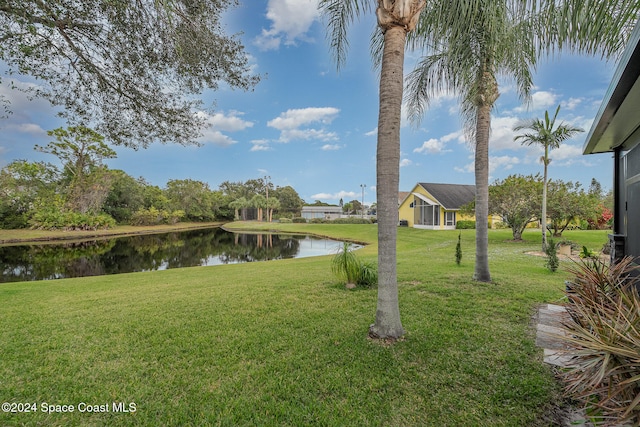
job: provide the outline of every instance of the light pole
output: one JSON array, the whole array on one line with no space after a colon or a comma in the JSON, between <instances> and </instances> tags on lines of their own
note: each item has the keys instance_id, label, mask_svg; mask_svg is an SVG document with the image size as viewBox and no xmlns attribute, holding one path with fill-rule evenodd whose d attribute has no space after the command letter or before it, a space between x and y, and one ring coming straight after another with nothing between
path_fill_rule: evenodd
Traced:
<instances>
[{"instance_id":1,"label":"light pole","mask_svg":"<svg viewBox=\"0 0 640 427\"><path fill-rule=\"evenodd\" d=\"M365 217L364 216L364 189L366 188L366 184L360 184L362 191L362 196L361 213L361 218Z\"/></svg>"}]
</instances>

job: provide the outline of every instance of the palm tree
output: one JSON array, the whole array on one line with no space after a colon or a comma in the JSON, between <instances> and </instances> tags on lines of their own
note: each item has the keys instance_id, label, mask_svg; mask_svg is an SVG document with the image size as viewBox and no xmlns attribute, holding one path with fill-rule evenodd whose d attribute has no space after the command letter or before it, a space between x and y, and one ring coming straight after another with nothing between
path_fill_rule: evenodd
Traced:
<instances>
[{"instance_id":1,"label":"palm tree","mask_svg":"<svg viewBox=\"0 0 640 427\"><path fill-rule=\"evenodd\" d=\"M279 200L274 197L265 200L265 205L267 209L267 220L268 222L272 222L273 211L280 208L281 204Z\"/></svg>"},{"instance_id":2,"label":"palm tree","mask_svg":"<svg viewBox=\"0 0 640 427\"><path fill-rule=\"evenodd\" d=\"M514 127L514 131L518 131L529 129L533 132L524 133L516 136L514 140L520 140L523 145L541 145L544 149L544 154L540 159L543 164L544 169L543 178L542 201L541 223L542 231L542 250L545 251L547 247L547 228L546 224L547 214L547 194L548 172L548 166L550 162L549 153L550 149L557 149L563 141L569 139L578 133L585 131L580 128L561 123L555 128L555 122L561 106L559 104L552 119L550 119L548 111L545 111L545 120L534 119L521 123Z\"/></svg>"},{"instance_id":3,"label":"palm tree","mask_svg":"<svg viewBox=\"0 0 640 427\"><path fill-rule=\"evenodd\" d=\"M636 20L640 6L636 0L577 0L529 2L514 0L444 0L430 2L409 41L412 48L429 52L418 63L407 79L407 101L412 119L420 120L433 97L446 90L459 96L467 139L474 142L475 154L476 208L476 257L474 280L491 282L488 259L488 200L489 142L491 123L491 112L500 94L497 77L501 76L512 79L521 98L528 99L533 84L532 74L538 60L544 54L552 53L556 49L564 48L583 53L598 53L609 58L624 46L623 41Z\"/></svg>"},{"instance_id":4,"label":"palm tree","mask_svg":"<svg viewBox=\"0 0 640 427\"><path fill-rule=\"evenodd\" d=\"M257 209L257 221L262 221L263 215L263 210L266 206L266 198L260 194L255 194L249 201L249 206L250 206Z\"/></svg>"},{"instance_id":5,"label":"palm tree","mask_svg":"<svg viewBox=\"0 0 640 427\"><path fill-rule=\"evenodd\" d=\"M378 235L378 259L379 277L377 309L375 323L370 327L369 334L377 338L399 338L405 333L400 319L396 266L396 248L398 215L397 196L399 187L400 135L401 109L403 94L403 82L404 52L407 34L414 29L425 3L425 0L376 0L376 16L382 40L382 49L376 167L377 171ZM373 9L374 0L320 0L319 7L324 16L328 18L328 30L332 49L339 68L344 61L348 45L347 26L359 16Z\"/></svg>"},{"instance_id":6,"label":"palm tree","mask_svg":"<svg viewBox=\"0 0 640 427\"><path fill-rule=\"evenodd\" d=\"M239 212L237 211L242 210L242 217L243 221L245 218L245 214L244 209L248 206L248 202L245 197L241 197L229 203L229 207L234 209L235 214L234 217L236 221L240 219Z\"/></svg>"}]
</instances>

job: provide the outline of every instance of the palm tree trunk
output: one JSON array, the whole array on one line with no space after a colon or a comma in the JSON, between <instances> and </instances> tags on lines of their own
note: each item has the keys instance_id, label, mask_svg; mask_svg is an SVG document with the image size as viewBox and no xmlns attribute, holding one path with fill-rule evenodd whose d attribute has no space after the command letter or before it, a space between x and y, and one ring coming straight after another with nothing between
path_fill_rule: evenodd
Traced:
<instances>
[{"instance_id":1,"label":"palm tree trunk","mask_svg":"<svg viewBox=\"0 0 640 427\"><path fill-rule=\"evenodd\" d=\"M545 252L547 247L547 228L546 224L547 214L547 184L548 176L547 172L548 160L548 150L549 146L545 143L545 152L543 160L544 166L543 183L542 206L541 222L542 232L542 251Z\"/></svg>"},{"instance_id":2,"label":"palm tree trunk","mask_svg":"<svg viewBox=\"0 0 640 427\"><path fill-rule=\"evenodd\" d=\"M475 265L474 280L485 282L491 282L488 258L488 210L489 194L488 187L489 165L489 145L491 104L485 102L477 107L476 119L475 173L476 193L476 204L475 208L476 222L476 260Z\"/></svg>"},{"instance_id":3,"label":"palm tree trunk","mask_svg":"<svg viewBox=\"0 0 640 427\"><path fill-rule=\"evenodd\" d=\"M379 277L376 319L369 332L371 336L379 338L400 338L404 333L400 318L396 265L396 252L398 209L397 201L399 185L400 137L401 108L403 92L403 67L406 33L404 27L392 26L385 31L380 83L380 96L377 149L377 182L378 222L378 263Z\"/></svg>"}]
</instances>

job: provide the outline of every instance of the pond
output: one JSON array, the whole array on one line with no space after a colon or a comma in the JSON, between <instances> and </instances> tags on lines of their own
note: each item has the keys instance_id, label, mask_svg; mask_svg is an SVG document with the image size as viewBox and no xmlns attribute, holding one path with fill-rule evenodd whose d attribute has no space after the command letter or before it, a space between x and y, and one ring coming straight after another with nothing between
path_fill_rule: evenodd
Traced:
<instances>
[{"instance_id":1,"label":"pond","mask_svg":"<svg viewBox=\"0 0 640 427\"><path fill-rule=\"evenodd\" d=\"M342 242L305 235L233 233L219 228L186 231L56 243L0 246L0 282L28 281L158 270L196 266L204 266L316 256L336 253Z\"/></svg>"}]
</instances>

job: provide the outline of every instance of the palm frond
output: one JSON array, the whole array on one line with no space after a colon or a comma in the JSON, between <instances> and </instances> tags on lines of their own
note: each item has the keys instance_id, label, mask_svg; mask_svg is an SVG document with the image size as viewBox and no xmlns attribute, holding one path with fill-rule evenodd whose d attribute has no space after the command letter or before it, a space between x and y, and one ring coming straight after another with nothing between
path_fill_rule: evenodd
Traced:
<instances>
[{"instance_id":1,"label":"palm frond","mask_svg":"<svg viewBox=\"0 0 640 427\"><path fill-rule=\"evenodd\" d=\"M327 21L327 38L329 39L330 49L339 70L344 64L349 46L349 41L347 36L349 25L356 19L362 15L371 12L373 0L320 0L318 7L321 14Z\"/></svg>"}]
</instances>

